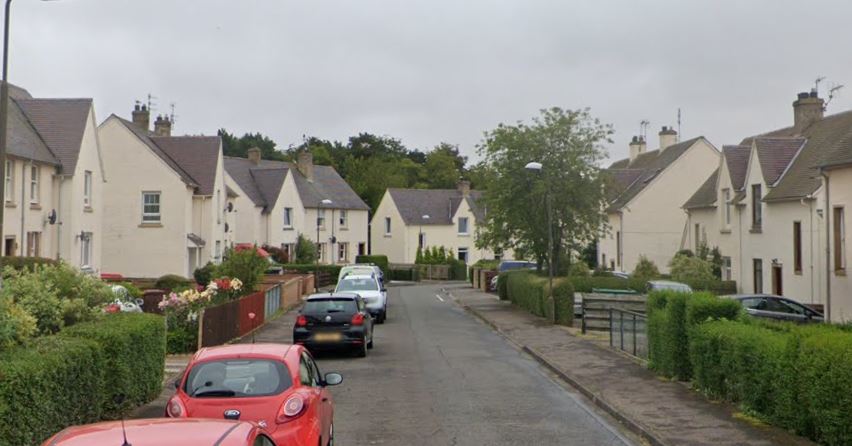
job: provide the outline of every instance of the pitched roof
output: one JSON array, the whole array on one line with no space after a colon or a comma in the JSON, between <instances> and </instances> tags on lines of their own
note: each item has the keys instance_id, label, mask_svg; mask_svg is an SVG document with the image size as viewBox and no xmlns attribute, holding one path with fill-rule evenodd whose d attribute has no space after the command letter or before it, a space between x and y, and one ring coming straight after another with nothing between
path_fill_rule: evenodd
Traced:
<instances>
[{"instance_id":1,"label":"pitched roof","mask_svg":"<svg viewBox=\"0 0 852 446\"><path fill-rule=\"evenodd\" d=\"M297 190L304 207L309 208L316 208L323 199L330 199L333 203L330 207L337 209L368 210L369 208L336 171L333 167L315 165L313 169L314 173L314 182L309 182L292 163L266 160L261 160L259 164L255 164L246 158L232 157L225 157L225 169L256 205L267 208L272 206L277 198L288 170L292 171Z\"/></svg>"},{"instance_id":2,"label":"pitched roof","mask_svg":"<svg viewBox=\"0 0 852 446\"><path fill-rule=\"evenodd\" d=\"M60 165L59 160L55 157L42 137L27 117L16 100L10 100L8 105L7 138L7 152L9 155L41 162L54 165Z\"/></svg>"},{"instance_id":3,"label":"pitched roof","mask_svg":"<svg viewBox=\"0 0 852 446\"><path fill-rule=\"evenodd\" d=\"M837 142L825 155L819 164L819 167L828 168L852 164L852 131Z\"/></svg>"},{"instance_id":4,"label":"pitched roof","mask_svg":"<svg viewBox=\"0 0 852 446\"><path fill-rule=\"evenodd\" d=\"M637 169L643 171L624 191L620 193L610 202L609 211L618 210L627 204L634 198L661 172L675 161L699 140L704 138L699 136L670 146L663 150L656 150L639 154L632 162L628 159L617 161L611 165L610 169Z\"/></svg>"},{"instance_id":5,"label":"pitched roof","mask_svg":"<svg viewBox=\"0 0 852 446\"><path fill-rule=\"evenodd\" d=\"M398 189L392 188L387 190L391 196L406 225L453 225L452 218L465 198L459 190L455 189ZM471 191L466 199L469 204L477 220L481 222L485 216L485 210L482 201L483 195L481 191ZM423 215L428 215L429 219L424 219Z\"/></svg>"},{"instance_id":6,"label":"pitched roof","mask_svg":"<svg viewBox=\"0 0 852 446\"><path fill-rule=\"evenodd\" d=\"M740 190L743 188L747 171L751 147L747 145L729 145L723 147L723 153L730 177L732 185L734 190Z\"/></svg>"},{"instance_id":7,"label":"pitched roof","mask_svg":"<svg viewBox=\"0 0 852 446\"><path fill-rule=\"evenodd\" d=\"M61 164L63 174L74 174L81 147L86 125L92 105L92 99L28 99L23 98L15 100L55 157Z\"/></svg>"},{"instance_id":8,"label":"pitched roof","mask_svg":"<svg viewBox=\"0 0 852 446\"><path fill-rule=\"evenodd\" d=\"M822 185L818 167L844 150L841 146L852 144L852 111L827 116L814 122L807 127L800 131L796 131L792 126L744 139L742 144L750 144L755 139L763 137L803 137L807 139L800 151L792 160L783 175L765 197L763 201L779 201L804 198L814 193Z\"/></svg>"},{"instance_id":9,"label":"pitched roof","mask_svg":"<svg viewBox=\"0 0 852 446\"><path fill-rule=\"evenodd\" d=\"M221 149L221 138L217 136L172 136L168 137L154 136L149 138L167 155L188 174L198 186L196 193L200 195L208 196L214 193L218 159Z\"/></svg>"},{"instance_id":10,"label":"pitched roof","mask_svg":"<svg viewBox=\"0 0 852 446\"><path fill-rule=\"evenodd\" d=\"M775 184L788 167L803 146L806 140L800 137L760 137L754 138L753 143L756 149L761 168L766 184L773 187Z\"/></svg>"},{"instance_id":11,"label":"pitched roof","mask_svg":"<svg viewBox=\"0 0 852 446\"><path fill-rule=\"evenodd\" d=\"M719 169L717 169L682 207L686 209L697 209L715 207L717 199L717 188L719 173Z\"/></svg>"},{"instance_id":12,"label":"pitched roof","mask_svg":"<svg viewBox=\"0 0 852 446\"><path fill-rule=\"evenodd\" d=\"M156 144L151 138L150 132L144 131L135 124L114 114L110 117L114 118L123 125L145 144L180 176L182 181L189 186L196 188L199 186L189 173L185 171L182 167Z\"/></svg>"},{"instance_id":13,"label":"pitched roof","mask_svg":"<svg viewBox=\"0 0 852 446\"><path fill-rule=\"evenodd\" d=\"M635 182L645 171L642 169L610 168L602 172L606 175L607 186L606 188L607 194L607 199L611 201L615 199Z\"/></svg>"}]
</instances>

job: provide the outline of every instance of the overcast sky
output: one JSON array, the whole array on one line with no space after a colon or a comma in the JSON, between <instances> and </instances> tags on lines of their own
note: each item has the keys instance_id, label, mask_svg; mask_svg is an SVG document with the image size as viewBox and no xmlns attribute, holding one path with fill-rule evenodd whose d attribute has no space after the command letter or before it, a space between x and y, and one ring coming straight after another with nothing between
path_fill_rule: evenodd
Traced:
<instances>
[{"instance_id":1,"label":"overcast sky","mask_svg":"<svg viewBox=\"0 0 852 446\"><path fill-rule=\"evenodd\" d=\"M17 0L13 3L10 81L26 88L36 97L94 97L99 121L113 113L129 118L134 101L156 95L156 112L168 112L170 103L176 103L176 134L214 134L219 127L236 133L262 131L283 147L301 142L302 134L341 140L362 131L394 136L411 148L428 149L443 141L459 145L464 154L473 155L484 131L502 123L528 119L544 107L591 108L594 115L615 127L614 143L609 147L611 159L626 156L628 141L644 118L650 121L649 145L655 147L660 125L677 125L677 110L681 107L683 138L704 135L719 148L753 134L792 124L794 94L810 89L816 76L827 76L823 85L850 84L830 105L829 114L852 108L852 60L850 56L852 1L719 0L707 1L514 0L63 0L55 2Z\"/></svg>"}]
</instances>

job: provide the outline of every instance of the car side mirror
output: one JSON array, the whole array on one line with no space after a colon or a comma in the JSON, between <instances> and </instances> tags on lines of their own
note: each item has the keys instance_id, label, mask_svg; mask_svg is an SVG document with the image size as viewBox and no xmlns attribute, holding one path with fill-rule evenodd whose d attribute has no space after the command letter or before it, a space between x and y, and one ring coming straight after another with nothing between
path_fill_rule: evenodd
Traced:
<instances>
[{"instance_id":1,"label":"car side mirror","mask_svg":"<svg viewBox=\"0 0 852 446\"><path fill-rule=\"evenodd\" d=\"M180 388L182 378L180 377L174 381L174 387L176 390Z\"/></svg>"},{"instance_id":2,"label":"car side mirror","mask_svg":"<svg viewBox=\"0 0 852 446\"><path fill-rule=\"evenodd\" d=\"M338 373L327 373L324 378L324 386L334 386L338 385L343 382L343 377Z\"/></svg>"},{"instance_id":3,"label":"car side mirror","mask_svg":"<svg viewBox=\"0 0 852 446\"><path fill-rule=\"evenodd\" d=\"M383 288L385 287L381 288L381 292L387 292L387 288Z\"/></svg>"}]
</instances>

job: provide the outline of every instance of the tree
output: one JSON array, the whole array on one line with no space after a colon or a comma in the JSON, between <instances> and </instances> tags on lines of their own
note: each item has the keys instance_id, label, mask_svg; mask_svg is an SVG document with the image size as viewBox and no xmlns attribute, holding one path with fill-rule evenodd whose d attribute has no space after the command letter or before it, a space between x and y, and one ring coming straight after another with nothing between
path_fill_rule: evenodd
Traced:
<instances>
[{"instance_id":1,"label":"tree","mask_svg":"<svg viewBox=\"0 0 852 446\"><path fill-rule=\"evenodd\" d=\"M709 285L715 281L712 264L706 260L694 256L690 256L679 254L674 257L670 263L670 272L673 280L688 284L694 288L699 289L706 289Z\"/></svg>"},{"instance_id":2,"label":"tree","mask_svg":"<svg viewBox=\"0 0 852 446\"><path fill-rule=\"evenodd\" d=\"M659 278L661 276L657 266L649 259L643 255L640 255L639 260L632 274L632 277L642 281L647 281Z\"/></svg>"},{"instance_id":3,"label":"tree","mask_svg":"<svg viewBox=\"0 0 852 446\"><path fill-rule=\"evenodd\" d=\"M317 249L315 243L310 240L302 234L299 233L295 249L295 264L311 264L316 261L317 253Z\"/></svg>"},{"instance_id":4,"label":"tree","mask_svg":"<svg viewBox=\"0 0 852 446\"><path fill-rule=\"evenodd\" d=\"M450 189L455 188L463 173L466 158L460 155L457 147L446 143L441 143L430 152L426 156L422 171L422 182L427 188L434 189Z\"/></svg>"},{"instance_id":5,"label":"tree","mask_svg":"<svg viewBox=\"0 0 852 446\"><path fill-rule=\"evenodd\" d=\"M545 211L547 199L551 206L554 268L558 270L559 252L577 252L597 237L604 222L605 197L603 193L603 179L597 166L605 155L603 144L608 142L613 129L593 118L588 110L566 110L553 108L545 110L529 124L500 125L494 130L487 132L479 150L487 167L495 173L488 183L488 192L486 196L487 218L476 247L490 247L511 246L518 254L532 256L542 265L548 257L548 217ZM544 168L538 173L527 170L524 165L532 161L541 162Z\"/></svg>"},{"instance_id":6,"label":"tree","mask_svg":"<svg viewBox=\"0 0 852 446\"><path fill-rule=\"evenodd\" d=\"M285 154L277 149L276 143L271 139L259 133L247 133L238 138L223 128L218 131L218 136L222 137L223 151L224 156L246 157L249 149L255 147L260 148L262 159L275 160L282 161L286 159Z\"/></svg>"}]
</instances>

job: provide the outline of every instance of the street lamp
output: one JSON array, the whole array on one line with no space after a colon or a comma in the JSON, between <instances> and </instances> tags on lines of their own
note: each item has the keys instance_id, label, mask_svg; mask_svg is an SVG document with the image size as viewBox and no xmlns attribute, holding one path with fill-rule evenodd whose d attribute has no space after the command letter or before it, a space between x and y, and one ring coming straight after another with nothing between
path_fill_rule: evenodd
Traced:
<instances>
[{"instance_id":1,"label":"street lamp","mask_svg":"<svg viewBox=\"0 0 852 446\"><path fill-rule=\"evenodd\" d=\"M427 221L431 218L428 214L423 214L421 218L419 229L419 234L418 245L421 250L424 248L423 230L422 229L424 220Z\"/></svg>"},{"instance_id":2,"label":"street lamp","mask_svg":"<svg viewBox=\"0 0 852 446\"><path fill-rule=\"evenodd\" d=\"M323 207L330 205L333 203L330 199L323 199L319 204L317 210L316 227L317 231L317 235L316 239L317 247L316 245L317 251L315 261L315 291L318 292L319 290L319 262L320 256L322 252L320 242L320 210L323 210Z\"/></svg>"},{"instance_id":3,"label":"street lamp","mask_svg":"<svg viewBox=\"0 0 852 446\"><path fill-rule=\"evenodd\" d=\"M549 296L552 301L553 324L557 322L557 305L553 291L553 253L554 249L553 244L553 232L552 217L549 188L545 182L545 202L547 218L548 246L548 268L549 290ZM525 165L525 169L529 171L544 175L544 171L542 163L536 162L530 162Z\"/></svg>"}]
</instances>

